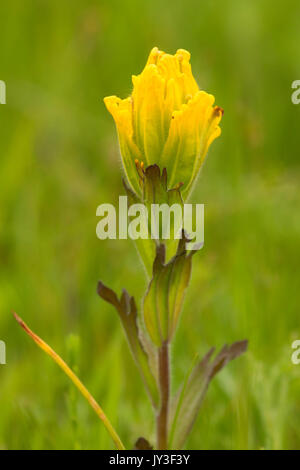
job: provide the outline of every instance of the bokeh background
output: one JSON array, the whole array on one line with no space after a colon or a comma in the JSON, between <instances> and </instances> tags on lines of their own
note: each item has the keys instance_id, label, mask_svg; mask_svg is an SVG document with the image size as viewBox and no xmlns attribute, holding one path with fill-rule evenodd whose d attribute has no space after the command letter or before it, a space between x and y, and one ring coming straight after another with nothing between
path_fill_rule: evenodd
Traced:
<instances>
[{"instance_id":1,"label":"bokeh background","mask_svg":"<svg viewBox=\"0 0 300 470\"><path fill-rule=\"evenodd\" d=\"M300 6L297 0L275 3L270 0L205 0L165 1L117 0L29 0L1 3L0 54L0 79L7 83L7 104L0 106L0 337L7 344L7 364L0 367L0 449L112 448L112 443L102 424L60 370L30 341L11 316L13 309L39 334L78 370L80 376L105 410L129 448L140 435L153 440L154 424L151 409L130 355L116 312L96 295L97 280L101 279L119 292L125 286L141 302L146 280L132 241L101 241L96 238L96 207L103 202L116 203L122 191L121 168L114 124L103 103L103 96L114 94L124 97L131 92L131 75L140 73L151 47L156 46L173 54L179 47L191 50L193 71L201 88L215 95L217 104L225 109L221 137L213 145L192 198L193 202L205 203L205 247L194 259L193 275L173 351L173 384L176 389L196 353L203 355L212 344L219 348L226 342L249 338L249 352L230 364L213 382L186 448L192 449L273 449L300 448L300 367L291 363L291 341L300 338L299 300L300 208L299 177L300 107L291 103L291 83L300 77Z\"/></svg>"}]
</instances>

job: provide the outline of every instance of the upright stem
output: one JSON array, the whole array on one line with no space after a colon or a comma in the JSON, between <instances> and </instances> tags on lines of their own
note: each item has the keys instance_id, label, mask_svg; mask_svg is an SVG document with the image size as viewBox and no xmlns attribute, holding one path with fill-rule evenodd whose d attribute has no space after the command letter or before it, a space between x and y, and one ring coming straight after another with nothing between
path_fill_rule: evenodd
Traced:
<instances>
[{"instance_id":1,"label":"upright stem","mask_svg":"<svg viewBox=\"0 0 300 470\"><path fill-rule=\"evenodd\" d=\"M166 450L168 447L168 422L169 400L170 389L169 364L169 347L168 342L164 342L159 350L159 375L160 397L160 409L157 418L157 449L162 450Z\"/></svg>"}]
</instances>

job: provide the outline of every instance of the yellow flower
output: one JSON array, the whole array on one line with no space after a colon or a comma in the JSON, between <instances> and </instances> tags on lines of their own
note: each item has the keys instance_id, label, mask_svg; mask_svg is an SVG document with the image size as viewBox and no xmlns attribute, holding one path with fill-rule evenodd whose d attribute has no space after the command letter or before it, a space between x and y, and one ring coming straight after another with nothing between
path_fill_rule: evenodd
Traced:
<instances>
[{"instance_id":1,"label":"yellow flower","mask_svg":"<svg viewBox=\"0 0 300 470\"><path fill-rule=\"evenodd\" d=\"M146 66L140 75L132 77L133 89L131 96L123 100L115 96L106 97L104 101L107 108L114 118L118 132L122 160L127 178L132 187L137 193L140 191L139 180L135 165L136 160L144 162L145 166L157 164L162 168L166 167L168 173L169 187L183 182L182 195L186 197L202 165L211 142L220 135L221 131L219 125L223 112L221 108L213 105L215 100L214 96L200 90L192 74L190 62L190 53L180 48L174 55L167 54L155 48L150 53Z\"/></svg>"}]
</instances>

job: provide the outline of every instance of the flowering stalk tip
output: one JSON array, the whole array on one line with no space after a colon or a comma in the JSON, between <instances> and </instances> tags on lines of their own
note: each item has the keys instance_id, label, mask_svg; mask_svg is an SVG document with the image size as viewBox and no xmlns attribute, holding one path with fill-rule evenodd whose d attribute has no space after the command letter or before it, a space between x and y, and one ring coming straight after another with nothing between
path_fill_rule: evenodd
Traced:
<instances>
[{"instance_id":1,"label":"flowering stalk tip","mask_svg":"<svg viewBox=\"0 0 300 470\"><path fill-rule=\"evenodd\" d=\"M104 99L105 105L114 118L118 133L122 160L127 179L135 193L140 194L139 178L136 169L136 161L141 161L147 166L155 164L167 169L170 185L173 186L180 182L183 183L182 195L186 198L191 190L193 183L201 168L210 145L221 133L219 125L223 114L222 108L214 105L215 97L199 88L193 76L190 61L190 53L181 48L173 55L167 54L155 47L151 51L144 69L141 74L132 77L133 87L132 94L125 99L121 99L116 96L109 96Z\"/></svg>"}]
</instances>

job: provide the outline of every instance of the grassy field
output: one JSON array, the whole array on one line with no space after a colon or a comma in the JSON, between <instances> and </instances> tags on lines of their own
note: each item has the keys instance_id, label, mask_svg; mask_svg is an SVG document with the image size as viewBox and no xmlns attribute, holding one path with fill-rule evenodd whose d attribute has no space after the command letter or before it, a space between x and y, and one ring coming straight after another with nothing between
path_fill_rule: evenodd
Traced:
<instances>
[{"instance_id":1,"label":"grassy field","mask_svg":"<svg viewBox=\"0 0 300 470\"><path fill-rule=\"evenodd\" d=\"M7 104L0 107L0 339L7 343L7 365L0 365L0 449L111 449L112 443L103 426L58 368L25 336L10 314L13 309L39 334L78 370L79 375L103 407L128 447L141 435L153 440L154 426L151 408L133 364L118 318L113 309L96 295L98 278L119 292L125 286L140 302L147 283L134 246L129 240L101 241L96 238L96 207L103 202L116 203L123 191L117 142L114 124L103 103L103 96L115 94L124 98L131 90L131 75L140 73L151 47L156 46L173 54L178 47L188 49L192 55L193 72L200 86L216 96L216 103L225 109L221 137L213 145L191 201L205 203L205 246L194 259L193 275L173 351L173 384L176 389L196 353L204 354L210 346L247 338L250 351L226 368L213 382L187 446L191 449L300 449L300 367L291 363L291 342L300 338L299 302L300 212L299 177L300 107L291 103L291 83L300 77L300 6L298 0L289 0L277 4L270 0L239 1L235 0L188 0L181 2L151 0L95 1L28 0L1 4L0 53L0 78L7 84Z\"/></svg>"}]
</instances>

